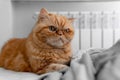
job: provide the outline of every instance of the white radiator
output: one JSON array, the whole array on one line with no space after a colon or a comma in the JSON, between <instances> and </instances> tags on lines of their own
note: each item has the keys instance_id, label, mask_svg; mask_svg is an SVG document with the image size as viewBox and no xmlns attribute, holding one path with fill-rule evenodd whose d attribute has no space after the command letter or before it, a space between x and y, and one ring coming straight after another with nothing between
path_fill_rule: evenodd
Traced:
<instances>
[{"instance_id":1,"label":"white radiator","mask_svg":"<svg viewBox=\"0 0 120 80\"><path fill-rule=\"evenodd\" d=\"M54 12L61 15L66 15L64 16L76 18L75 22L73 23L75 30L75 34L74 38L72 42L73 50L73 52L80 49L83 50L90 48L108 48L112 46L120 37L120 13L118 12L112 11L114 12L86 12L82 11L84 12ZM35 19L35 16L34 17Z\"/></svg>"}]
</instances>

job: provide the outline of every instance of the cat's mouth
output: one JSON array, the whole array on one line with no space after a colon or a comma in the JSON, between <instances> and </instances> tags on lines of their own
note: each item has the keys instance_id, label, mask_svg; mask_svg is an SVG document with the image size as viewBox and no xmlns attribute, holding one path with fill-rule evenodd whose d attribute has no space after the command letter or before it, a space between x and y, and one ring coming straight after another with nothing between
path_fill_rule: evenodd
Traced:
<instances>
[{"instance_id":1,"label":"cat's mouth","mask_svg":"<svg viewBox=\"0 0 120 80\"><path fill-rule=\"evenodd\" d=\"M57 40L55 41L60 41L64 43L64 40L61 38L60 38Z\"/></svg>"}]
</instances>

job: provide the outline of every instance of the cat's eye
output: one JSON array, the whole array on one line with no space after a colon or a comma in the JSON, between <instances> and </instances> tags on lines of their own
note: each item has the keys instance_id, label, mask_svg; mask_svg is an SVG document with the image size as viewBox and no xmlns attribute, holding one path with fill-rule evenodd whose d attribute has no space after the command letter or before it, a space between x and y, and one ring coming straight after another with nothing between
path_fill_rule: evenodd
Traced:
<instances>
[{"instance_id":1,"label":"cat's eye","mask_svg":"<svg viewBox=\"0 0 120 80\"><path fill-rule=\"evenodd\" d=\"M57 28L54 26L49 26L49 30L52 31L57 31Z\"/></svg>"},{"instance_id":2,"label":"cat's eye","mask_svg":"<svg viewBox=\"0 0 120 80\"><path fill-rule=\"evenodd\" d=\"M66 31L65 32L69 33L70 31L70 29L68 28L64 30Z\"/></svg>"}]
</instances>

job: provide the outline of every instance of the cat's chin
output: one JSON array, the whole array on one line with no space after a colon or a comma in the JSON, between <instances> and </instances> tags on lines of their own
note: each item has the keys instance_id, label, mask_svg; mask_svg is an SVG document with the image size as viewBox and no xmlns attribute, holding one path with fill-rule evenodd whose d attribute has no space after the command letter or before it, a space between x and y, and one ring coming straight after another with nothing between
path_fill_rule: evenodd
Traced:
<instances>
[{"instance_id":1,"label":"cat's chin","mask_svg":"<svg viewBox=\"0 0 120 80\"><path fill-rule=\"evenodd\" d=\"M47 44L53 47L58 48L62 48L64 45L64 41L63 43L62 39L56 40L52 39L48 39L47 42Z\"/></svg>"},{"instance_id":2,"label":"cat's chin","mask_svg":"<svg viewBox=\"0 0 120 80\"><path fill-rule=\"evenodd\" d=\"M61 42L56 42L52 43L48 43L48 45L49 45L56 48L62 48L64 44Z\"/></svg>"},{"instance_id":3,"label":"cat's chin","mask_svg":"<svg viewBox=\"0 0 120 80\"><path fill-rule=\"evenodd\" d=\"M54 47L52 48L63 48L63 46L54 45L50 44L47 45Z\"/></svg>"}]
</instances>

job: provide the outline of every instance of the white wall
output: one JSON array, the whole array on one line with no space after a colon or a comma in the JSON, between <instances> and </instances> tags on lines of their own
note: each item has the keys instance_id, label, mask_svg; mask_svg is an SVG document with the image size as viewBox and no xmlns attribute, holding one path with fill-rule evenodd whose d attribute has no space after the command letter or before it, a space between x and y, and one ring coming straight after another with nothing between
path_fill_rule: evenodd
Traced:
<instances>
[{"instance_id":1,"label":"white wall","mask_svg":"<svg viewBox=\"0 0 120 80\"><path fill-rule=\"evenodd\" d=\"M1 47L5 42L6 41L10 38L12 37L12 9L11 2L8 0L0 0L0 49Z\"/></svg>"},{"instance_id":2,"label":"white wall","mask_svg":"<svg viewBox=\"0 0 120 80\"><path fill-rule=\"evenodd\" d=\"M21 2L17 1L19 2L15 1L17 2L13 2L13 7L14 19L13 32L13 36L16 37L26 37L29 33L34 25L35 21L32 18L32 17L34 13L34 12L38 11L43 7L47 8L50 11L120 11L120 1L104 2L66 2L68 1L64 2L56 2L58 1L54 2L38 1L25 1Z\"/></svg>"},{"instance_id":3,"label":"white wall","mask_svg":"<svg viewBox=\"0 0 120 80\"><path fill-rule=\"evenodd\" d=\"M34 13L34 12L38 11L43 7L47 8L50 11L120 11L120 1L104 2L72 2L74 1L70 2L62 2L64 1L59 2L55 1L56 2L36 1L22 1L24 2L18 1L12 2L12 6L10 0L0 0L0 23L1 21L0 26L0 49L1 47L4 43L7 40L12 37L25 37L29 34L35 23L35 19L34 21L32 17ZM13 21L13 25L12 23Z\"/></svg>"}]
</instances>

